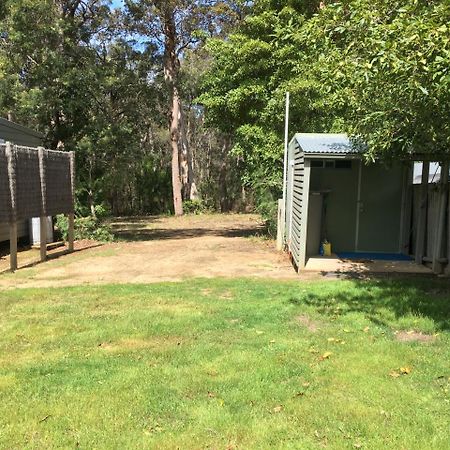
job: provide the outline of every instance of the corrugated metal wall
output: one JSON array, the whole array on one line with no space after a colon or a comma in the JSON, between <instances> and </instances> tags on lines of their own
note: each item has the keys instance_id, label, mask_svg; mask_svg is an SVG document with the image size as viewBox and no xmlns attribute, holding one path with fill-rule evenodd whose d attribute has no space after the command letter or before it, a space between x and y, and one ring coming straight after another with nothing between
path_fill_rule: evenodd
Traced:
<instances>
[{"instance_id":1,"label":"corrugated metal wall","mask_svg":"<svg viewBox=\"0 0 450 450\"><path fill-rule=\"evenodd\" d=\"M301 244L300 240L302 221L302 206L304 185L304 170L305 164L304 155L297 143L291 143L288 155L288 172L287 195L286 216L287 220L286 227L286 235L288 247L294 261L298 268L300 264Z\"/></svg>"}]
</instances>

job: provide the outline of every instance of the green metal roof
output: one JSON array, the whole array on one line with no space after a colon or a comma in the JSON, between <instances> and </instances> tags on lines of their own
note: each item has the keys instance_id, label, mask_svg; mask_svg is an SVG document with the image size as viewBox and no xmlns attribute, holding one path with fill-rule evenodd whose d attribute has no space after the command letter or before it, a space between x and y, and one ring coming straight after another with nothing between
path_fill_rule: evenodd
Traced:
<instances>
[{"instance_id":1,"label":"green metal roof","mask_svg":"<svg viewBox=\"0 0 450 450\"><path fill-rule=\"evenodd\" d=\"M313 154L326 156L354 154L361 152L352 145L347 135L345 134L319 133L296 133L291 142L295 140L305 154Z\"/></svg>"}]
</instances>

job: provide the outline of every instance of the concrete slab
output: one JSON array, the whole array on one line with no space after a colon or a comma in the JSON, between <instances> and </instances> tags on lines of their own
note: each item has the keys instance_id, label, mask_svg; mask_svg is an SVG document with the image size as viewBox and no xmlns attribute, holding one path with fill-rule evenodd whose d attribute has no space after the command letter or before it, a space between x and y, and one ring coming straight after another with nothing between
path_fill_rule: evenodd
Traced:
<instances>
[{"instance_id":1,"label":"concrete slab","mask_svg":"<svg viewBox=\"0 0 450 450\"><path fill-rule=\"evenodd\" d=\"M330 257L323 257L319 256L310 258L302 272L321 272L344 273L393 273L426 274L432 274L432 270L423 265L419 265L412 261L393 261L371 260L351 260L341 259L334 255Z\"/></svg>"}]
</instances>

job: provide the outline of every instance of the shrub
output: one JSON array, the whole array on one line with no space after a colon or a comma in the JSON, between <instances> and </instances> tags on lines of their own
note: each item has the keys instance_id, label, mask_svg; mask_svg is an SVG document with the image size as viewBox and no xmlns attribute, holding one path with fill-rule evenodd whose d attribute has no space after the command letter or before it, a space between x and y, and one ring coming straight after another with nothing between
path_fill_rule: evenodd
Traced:
<instances>
[{"instance_id":1,"label":"shrub","mask_svg":"<svg viewBox=\"0 0 450 450\"><path fill-rule=\"evenodd\" d=\"M184 213L189 214L199 214L211 212L211 208L209 208L203 200L197 199L195 200L187 200L183 202L183 209Z\"/></svg>"},{"instance_id":2,"label":"shrub","mask_svg":"<svg viewBox=\"0 0 450 450\"><path fill-rule=\"evenodd\" d=\"M110 228L100 220L89 216L87 217L76 217L74 227L74 236L76 240L88 239L103 242L109 242L115 239ZM62 239L67 241L68 237L68 218L64 215L57 215L56 226L61 235Z\"/></svg>"}]
</instances>

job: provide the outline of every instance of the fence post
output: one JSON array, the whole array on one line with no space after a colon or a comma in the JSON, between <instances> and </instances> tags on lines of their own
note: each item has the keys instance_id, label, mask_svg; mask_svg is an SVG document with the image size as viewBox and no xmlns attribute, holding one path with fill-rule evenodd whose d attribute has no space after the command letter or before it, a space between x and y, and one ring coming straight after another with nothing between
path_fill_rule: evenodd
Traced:
<instances>
[{"instance_id":1,"label":"fence post","mask_svg":"<svg viewBox=\"0 0 450 450\"><path fill-rule=\"evenodd\" d=\"M75 192L75 155L73 151L69 153L70 163L70 174L71 192L72 200L71 211L68 215L68 231L69 249L70 253L74 251L74 214Z\"/></svg>"},{"instance_id":2,"label":"fence post","mask_svg":"<svg viewBox=\"0 0 450 450\"><path fill-rule=\"evenodd\" d=\"M45 156L43 147L38 147L39 168L40 174L41 196L41 203L40 226L40 258L41 262L45 262L47 255L47 218L46 214L47 210L46 203L46 177Z\"/></svg>"},{"instance_id":3,"label":"fence post","mask_svg":"<svg viewBox=\"0 0 450 450\"><path fill-rule=\"evenodd\" d=\"M432 267L433 272L437 274L442 273L442 260L444 237L446 220L447 198L448 189L449 169L449 162L445 162L441 164L441 173L439 187L439 207L437 213L437 226L433 256Z\"/></svg>"},{"instance_id":4,"label":"fence post","mask_svg":"<svg viewBox=\"0 0 450 450\"><path fill-rule=\"evenodd\" d=\"M8 173L10 194L11 206L9 226L10 236L10 267L11 271L16 271L18 266L17 257L17 243L18 239L17 226L17 214L16 169L16 153L15 146L10 143L12 142L6 142L6 153L8 165Z\"/></svg>"},{"instance_id":5,"label":"fence post","mask_svg":"<svg viewBox=\"0 0 450 450\"><path fill-rule=\"evenodd\" d=\"M429 180L429 161L423 161L421 184L420 191L421 189L420 200L420 207L418 220L417 231L415 254L415 262L419 264L423 264L424 251L425 243L426 232L427 214L428 192Z\"/></svg>"}]
</instances>

